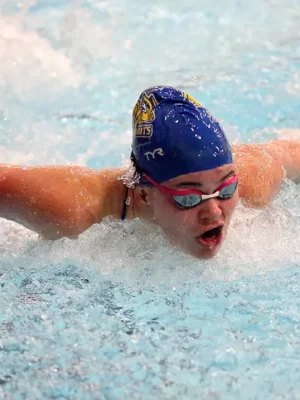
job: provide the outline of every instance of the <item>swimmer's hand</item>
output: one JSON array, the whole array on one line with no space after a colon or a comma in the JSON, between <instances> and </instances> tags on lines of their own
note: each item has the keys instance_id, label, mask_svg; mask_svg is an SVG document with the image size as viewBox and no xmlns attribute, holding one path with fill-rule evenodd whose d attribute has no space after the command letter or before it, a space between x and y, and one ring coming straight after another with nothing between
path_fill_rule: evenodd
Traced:
<instances>
[{"instance_id":1,"label":"swimmer's hand","mask_svg":"<svg viewBox=\"0 0 300 400\"><path fill-rule=\"evenodd\" d=\"M124 171L117 169L97 171L81 167L67 166L26 167L14 166L0 164L0 217L17 222L38 233L45 239L55 240L63 237L74 238L94 224L100 222L104 217L110 215L119 219L122 211L122 203L121 199L125 192L125 188L122 181L118 179Z\"/></svg>"}]
</instances>

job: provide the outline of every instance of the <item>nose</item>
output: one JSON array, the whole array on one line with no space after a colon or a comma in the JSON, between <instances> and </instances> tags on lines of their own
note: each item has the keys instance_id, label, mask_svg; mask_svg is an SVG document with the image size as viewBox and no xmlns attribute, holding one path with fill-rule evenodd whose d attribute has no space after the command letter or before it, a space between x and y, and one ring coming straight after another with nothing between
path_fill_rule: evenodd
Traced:
<instances>
[{"instance_id":1,"label":"nose","mask_svg":"<svg viewBox=\"0 0 300 400\"><path fill-rule=\"evenodd\" d=\"M199 220L204 221L204 220L211 221L216 221L220 219L223 213L220 203L220 200L213 198L211 199L205 200L199 209L198 214Z\"/></svg>"}]
</instances>

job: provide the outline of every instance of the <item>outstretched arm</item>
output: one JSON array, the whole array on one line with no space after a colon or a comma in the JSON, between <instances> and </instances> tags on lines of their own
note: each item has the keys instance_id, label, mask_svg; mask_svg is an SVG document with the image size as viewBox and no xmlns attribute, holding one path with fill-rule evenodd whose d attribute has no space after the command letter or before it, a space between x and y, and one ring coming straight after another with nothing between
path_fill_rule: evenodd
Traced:
<instances>
[{"instance_id":1,"label":"outstretched arm","mask_svg":"<svg viewBox=\"0 0 300 400\"><path fill-rule=\"evenodd\" d=\"M47 239L57 239L63 237L75 238L92 225L99 222L107 215L120 217L122 205L120 198L125 190L123 183L118 179L122 174L123 170L113 169L97 171L81 167L66 166L27 167L0 165L0 217L17 222L37 232Z\"/></svg>"}]
</instances>

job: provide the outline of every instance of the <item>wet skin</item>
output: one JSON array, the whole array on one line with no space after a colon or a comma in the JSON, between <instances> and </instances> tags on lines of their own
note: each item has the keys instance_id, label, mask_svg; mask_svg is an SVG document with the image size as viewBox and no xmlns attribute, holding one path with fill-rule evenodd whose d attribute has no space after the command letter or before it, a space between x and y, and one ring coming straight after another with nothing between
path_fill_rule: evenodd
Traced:
<instances>
[{"instance_id":1,"label":"wet skin","mask_svg":"<svg viewBox=\"0 0 300 400\"><path fill-rule=\"evenodd\" d=\"M186 210L179 209L172 204L167 196L152 187L141 187L129 188L128 195L131 199L126 219L140 218L160 226L170 242L198 258L209 258L217 254L226 236L231 217L239 197L246 206L259 208L268 206L280 190L284 177L292 180L296 183L300 183L300 142L283 140L260 144L233 145L234 165L226 165L215 169L177 177L164 183L168 188L176 188L181 184L186 183L181 188L198 188L206 194L213 194L228 173L233 174L237 172L239 180L238 190L231 199L225 200L214 198L205 201L192 209ZM122 212L126 190L123 180L124 169L93 170L78 166L52 166L28 167L0 164L0 217L17 222L40 234L44 239L55 240L64 237L75 239L92 225L99 223L108 215L120 220ZM222 236L213 246L204 246L198 236L218 225L223 225Z\"/></svg>"},{"instance_id":2,"label":"wet skin","mask_svg":"<svg viewBox=\"0 0 300 400\"><path fill-rule=\"evenodd\" d=\"M166 237L173 245L198 258L207 259L216 255L226 237L231 218L238 201L238 188L231 199L224 200L217 198L213 198L205 201L197 206L190 209L180 209L173 204L170 199L155 188L145 189L147 204L149 208L149 219L151 220L162 229ZM213 194L221 184L236 174L237 170L233 164L229 164L216 169L184 175L174 178L164 183L164 186L173 189L197 189L206 194ZM220 226L222 229L219 239L214 245L209 246L201 244L200 236L209 230Z\"/></svg>"}]
</instances>

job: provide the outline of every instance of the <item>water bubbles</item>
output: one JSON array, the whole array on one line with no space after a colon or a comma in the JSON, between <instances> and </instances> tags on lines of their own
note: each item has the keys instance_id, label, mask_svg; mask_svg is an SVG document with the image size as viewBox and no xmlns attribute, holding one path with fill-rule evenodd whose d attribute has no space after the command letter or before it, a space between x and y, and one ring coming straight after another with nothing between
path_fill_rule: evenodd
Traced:
<instances>
[{"instance_id":1,"label":"water bubbles","mask_svg":"<svg viewBox=\"0 0 300 400\"><path fill-rule=\"evenodd\" d=\"M295 362L299 359L298 320L300 213L299 188L287 181L283 190L272 206L262 210L245 209L241 203L234 216L227 240L217 257L208 261L197 260L172 247L157 228L137 220L123 223L109 219L82 234L77 241L64 239L54 242L41 241L35 233L2 219L0 225L1 248L0 303L3 311L0 323L1 340L0 397L11 393L28 398L99 398L99 393L108 398L210 398L214 397L245 398L251 393L260 398L298 396L299 376ZM18 2L23 14L14 15L13 2L4 2L10 17L0 15L0 81L2 128L0 153L2 162L31 165L43 163L77 163L96 168L120 166L120 153L129 154L132 133L130 129L130 109L137 94L154 83L169 82L181 88L193 88L208 106L215 106L216 115L223 117L229 138L241 142L276 138L273 127L299 126L297 54L298 1L244 2L203 1L199 10L199 0L185 2L174 0L168 11L158 3L122 2L97 0L69 6L64 1L40 2L30 11L33 1ZM138 179L134 167L127 161L122 179L126 186L133 187ZM289 137L299 139L299 130L288 131ZM149 42L156 52L149 51ZM278 130L278 137L287 134Z\"/></svg>"},{"instance_id":2,"label":"water bubbles","mask_svg":"<svg viewBox=\"0 0 300 400\"><path fill-rule=\"evenodd\" d=\"M171 390L177 394L184 390L199 394L199 379L203 382L201 393L206 396L206 387L216 386L216 377L220 393L224 392L228 379L235 379L245 385L258 377L250 371L252 367L263 376L271 376L277 382L285 379L282 373L282 356L288 362L299 352L297 343L298 315L294 301L299 290L299 274L298 267L291 271L287 268L299 264L299 253L290 250L297 248L300 237L300 228L294 217L299 217L299 188L287 181L280 196L272 206L264 210L246 209L240 204L234 217L227 241L216 259L203 262L183 254L167 243L159 230L138 220L124 223L108 219L81 235L77 241L38 242L35 235L30 236L28 231L11 223L6 228L19 243L8 242L2 256L0 283L6 283L1 288L0 303L6 312L4 324L0 322L2 355L5 354L6 375L12 378L0 377L7 382L17 382L24 392L30 393L50 390L49 386L58 388L55 396L68 396L68 391L62 391L62 382L69 382L69 390L84 383L86 389L95 394L94 382L113 386L113 394L119 384L127 394L132 393L132 385L142 385L144 391L151 393L155 390L160 398ZM281 274L271 278L266 272L281 269ZM107 375L99 373L99 365L101 371L110 371ZM38 374L42 379L30 380ZM166 386L168 380L174 382Z\"/></svg>"},{"instance_id":3,"label":"water bubbles","mask_svg":"<svg viewBox=\"0 0 300 400\"><path fill-rule=\"evenodd\" d=\"M124 174L119 178L118 179L123 181L124 185L130 188L132 188L139 182L140 178L139 174L137 172L135 167L132 162L127 160L123 160ZM128 205L130 204L125 203ZM128 200L129 202L131 201L129 200Z\"/></svg>"}]
</instances>

